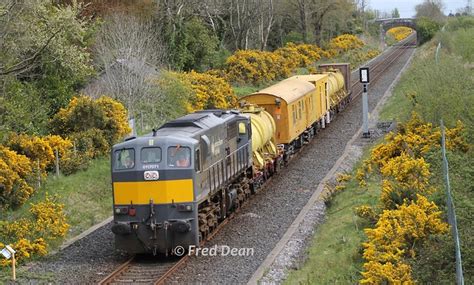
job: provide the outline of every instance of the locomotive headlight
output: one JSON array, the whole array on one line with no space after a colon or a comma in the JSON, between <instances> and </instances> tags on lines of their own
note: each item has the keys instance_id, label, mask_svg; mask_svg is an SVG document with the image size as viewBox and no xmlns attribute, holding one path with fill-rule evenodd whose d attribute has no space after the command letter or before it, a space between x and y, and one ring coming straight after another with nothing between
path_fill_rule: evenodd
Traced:
<instances>
[{"instance_id":1,"label":"locomotive headlight","mask_svg":"<svg viewBox=\"0 0 474 285\"><path fill-rule=\"evenodd\" d=\"M177 206L177 210L181 212L191 212L193 209L193 205L179 204Z\"/></svg>"},{"instance_id":2,"label":"locomotive headlight","mask_svg":"<svg viewBox=\"0 0 474 285\"><path fill-rule=\"evenodd\" d=\"M118 215L123 214L127 214L129 211L128 207L115 207L114 211L116 212L114 213Z\"/></svg>"}]
</instances>

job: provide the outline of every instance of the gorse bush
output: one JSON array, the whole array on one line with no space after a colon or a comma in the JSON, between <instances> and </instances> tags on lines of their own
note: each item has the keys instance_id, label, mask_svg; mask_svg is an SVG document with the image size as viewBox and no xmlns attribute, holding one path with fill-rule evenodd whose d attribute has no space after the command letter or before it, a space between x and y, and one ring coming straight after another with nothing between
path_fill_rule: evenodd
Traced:
<instances>
[{"instance_id":1,"label":"gorse bush","mask_svg":"<svg viewBox=\"0 0 474 285\"><path fill-rule=\"evenodd\" d=\"M52 128L52 132L56 134L68 135L85 131L95 128L101 131L108 142L111 145L130 132L127 119L127 112L124 106L120 103L108 97L102 97L96 100L83 96L78 97L74 97L66 108L62 108L53 118L51 122Z\"/></svg>"},{"instance_id":2,"label":"gorse bush","mask_svg":"<svg viewBox=\"0 0 474 285\"><path fill-rule=\"evenodd\" d=\"M46 196L45 200L35 204L31 204L30 213L30 217L17 220L13 222L0 221L0 238L5 242L17 250L16 259L21 263L34 256L41 256L46 255L49 242L58 238L63 237L67 234L69 228L64 211L64 205L57 202L57 197ZM10 266L11 260L1 259L0 266ZM5 245L0 243L1 248Z\"/></svg>"},{"instance_id":3,"label":"gorse bush","mask_svg":"<svg viewBox=\"0 0 474 285\"><path fill-rule=\"evenodd\" d=\"M63 138L57 135L51 135L43 137L33 136L21 134L10 133L5 144L7 146L12 150L29 158L36 169L40 171L43 177L45 177L47 171L53 168L55 161L55 152L57 149L59 157L61 157L72 150L73 145L71 141Z\"/></svg>"},{"instance_id":4,"label":"gorse bush","mask_svg":"<svg viewBox=\"0 0 474 285\"><path fill-rule=\"evenodd\" d=\"M409 36L413 31L411 28L407 27L396 27L389 29L387 32L388 35L394 38L397 42L402 40Z\"/></svg>"},{"instance_id":5,"label":"gorse bush","mask_svg":"<svg viewBox=\"0 0 474 285\"><path fill-rule=\"evenodd\" d=\"M284 57L278 54L266 51L252 50L238 50L226 60L226 77L229 81L239 83L250 83L254 84L264 82L269 82L273 80L289 76L291 71L285 61Z\"/></svg>"},{"instance_id":6,"label":"gorse bush","mask_svg":"<svg viewBox=\"0 0 474 285\"><path fill-rule=\"evenodd\" d=\"M308 44L296 44L289 42L283 47L277 49L273 52L254 50L239 50L227 59L224 71L221 77L226 77L229 81L237 83L250 83L255 84L269 82L287 77L298 68L304 67L309 69L313 68L313 64L322 58L329 58L347 51L363 47L364 43L355 36L344 34L331 40L329 46L329 50L325 51L316 45ZM369 51L361 51L358 55L357 62L361 62L379 54L374 50Z\"/></svg>"},{"instance_id":7,"label":"gorse bush","mask_svg":"<svg viewBox=\"0 0 474 285\"><path fill-rule=\"evenodd\" d=\"M406 153L416 157L420 157L425 154L434 147L439 148L441 135L439 128L434 126L430 123L423 122L417 113L413 113L411 119L405 124L400 124L399 129L397 133L390 133L385 136L385 142L376 146L372 151L371 156L372 161L376 166L383 167L392 158L399 157L402 153ZM456 127L446 130L447 142L447 148L451 150L459 150L465 152L469 150L469 145L465 140L464 133L464 125L458 120Z\"/></svg>"},{"instance_id":8,"label":"gorse bush","mask_svg":"<svg viewBox=\"0 0 474 285\"><path fill-rule=\"evenodd\" d=\"M361 284L399 283L414 284L415 281L412 276L411 260L415 258L416 252L433 236L446 233L448 229L447 224L441 220L442 213L434 202L430 202L427 197L436 190L431 184L431 177L430 166L423 157L435 149L440 149L440 131L430 123L423 122L417 114L413 113L411 118L407 123L399 125L399 132L386 135L385 141L375 147L371 153L370 160L364 161L363 165L357 172L356 179L363 181L376 170L382 181L379 207L362 206L356 209L356 214L368 220L375 225L374 229L369 228L365 230L368 240L363 244L364 250L363 256L366 261L362 275ZM463 136L463 126L459 121L457 126L446 131L448 149L462 152L469 151L469 146Z\"/></svg>"},{"instance_id":9,"label":"gorse bush","mask_svg":"<svg viewBox=\"0 0 474 285\"><path fill-rule=\"evenodd\" d=\"M237 99L231 87L224 79L205 73L199 73L192 71L193 72L179 74L179 78L186 83L189 84L194 93L188 100L186 106L187 112L192 112L197 110L210 109L227 109L235 107Z\"/></svg>"},{"instance_id":10,"label":"gorse bush","mask_svg":"<svg viewBox=\"0 0 474 285\"><path fill-rule=\"evenodd\" d=\"M364 265L363 279L359 282L362 284L375 284L392 283L414 284L411 275L411 269L409 265L404 262L404 257L415 257L414 246L431 235L446 233L448 229L448 225L441 220L441 212L433 202L429 202L425 196L418 195L414 201L402 203L399 208L391 210L384 210L377 222L374 229L365 229L369 241L363 244L364 248L364 252L363 256L367 261Z\"/></svg>"},{"instance_id":11,"label":"gorse bush","mask_svg":"<svg viewBox=\"0 0 474 285\"><path fill-rule=\"evenodd\" d=\"M284 58L285 69L288 69L292 71L296 68L301 67L309 67L315 62L319 60L323 56L327 56L329 55L316 45L306 44L301 44L287 43L285 46L274 51L274 53L278 54Z\"/></svg>"},{"instance_id":12,"label":"gorse bush","mask_svg":"<svg viewBox=\"0 0 474 285\"><path fill-rule=\"evenodd\" d=\"M329 50L328 52L333 55L335 55L349 50L354 49L360 48L364 46L364 42L356 37L355 35L348 34L345 34L338 36L330 40L329 45Z\"/></svg>"},{"instance_id":13,"label":"gorse bush","mask_svg":"<svg viewBox=\"0 0 474 285\"><path fill-rule=\"evenodd\" d=\"M1 145L0 146L0 208L16 207L25 203L34 192L35 189L29 184L33 179L34 175L32 164L30 160L25 156L17 153Z\"/></svg>"}]
</instances>

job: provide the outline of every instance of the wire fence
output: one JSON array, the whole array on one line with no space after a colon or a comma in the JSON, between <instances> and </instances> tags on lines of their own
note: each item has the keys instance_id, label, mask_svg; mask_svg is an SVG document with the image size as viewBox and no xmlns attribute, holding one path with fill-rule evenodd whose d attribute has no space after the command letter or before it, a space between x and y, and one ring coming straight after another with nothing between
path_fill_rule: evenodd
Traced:
<instances>
[{"instance_id":1,"label":"wire fence","mask_svg":"<svg viewBox=\"0 0 474 285\"><path fill-rule=\"evenodd\" d=\"M441 128L442 136L441 141L442 147L443 169L443 173L445 180L445 185L447 198L448 214L448 221L451 227L452 233L454 239L455 245L456 269L456 283L459 285L464 285L464 282L462 266L462 261L460 247L460 241L458 231L456 218L455 209L451 193L449 174L449 167L447 158L446 153L445 129L444 124L442 119L441 121Z\"/></svg>"}]
</instances>

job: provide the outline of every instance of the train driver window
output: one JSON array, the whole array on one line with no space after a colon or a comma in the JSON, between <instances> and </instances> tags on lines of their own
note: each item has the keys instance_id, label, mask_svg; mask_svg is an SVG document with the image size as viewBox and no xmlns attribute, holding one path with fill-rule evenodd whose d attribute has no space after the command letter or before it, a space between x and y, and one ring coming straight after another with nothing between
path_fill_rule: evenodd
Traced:
<instances>
[{"instance_id":1,"label":"train driver window","mask_svg":"<svg viewBox=\"0 0 474 285\"><path fill-rule=\"evenodd\" d=\"M189 167L191 163L191 153L190 148L186 147L182 147L178 145L178 146L169 147L167 152L168 156L168 166L182 168Z\"/></svg>"},{"instance_id":2,"label":"train driver window","mask_svg":"<svg viewBox=\"0 0 474 285\"><path fill-rule=\"evenodd\" d=\"M135 153L134 149L123 149L115 151L115 169L121 170L126 169L130 169L134 167L135 163Z\"/></svg>"},{"instance_id":3,"label":"train driver window","mask_svg":"<svg viewBox=\"0 0 474 285\"><path fill-rule=\"evenodd\" d=\"M200 151L198 148L195 152L195 169L198 173L201 169L200 156Z\"/></svg>"},{"instance_id":4,"label":"train driver window","mask_svg":"<svg viewBox=\"0 0 474 285\"><path fill-rule=\"evenodd\" d=\"M162 155L161 148L157 147L145 147L147 148L142 148L141 153L141 161L143 164L147 164L160 163L162 158Z\"/></svg>"},{"instance_id":5,"label":"train driver window","mask_svg":"<svg viewBox=\"0 0 474 285\"><path fill-rule=\"evenodd\" d=\"M245 135L246 133L246 124L244 122L240 122L238 125L239 131L239 135Z\"/></svg>"}]
</instances>

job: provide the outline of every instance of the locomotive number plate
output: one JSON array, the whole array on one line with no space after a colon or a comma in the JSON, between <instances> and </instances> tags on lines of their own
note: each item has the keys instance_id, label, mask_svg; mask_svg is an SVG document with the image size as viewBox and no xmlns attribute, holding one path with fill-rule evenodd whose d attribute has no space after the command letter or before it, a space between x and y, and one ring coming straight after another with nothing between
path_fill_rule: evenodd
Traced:
<instances>
[{"instance_id":1,"label":"locomotive number plate","mask_svg":"<svg viewBox=\"0 0 474 285\"><path fill-rule=\"evenodd\" d=\"M145 171L144 174L144 179L148 181L153 180L158 180L159 178L159 172L157 171Z\"/></svg>"}]
</instances>

